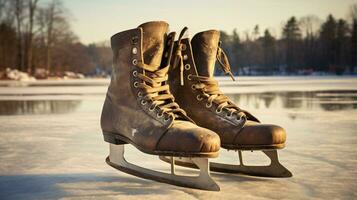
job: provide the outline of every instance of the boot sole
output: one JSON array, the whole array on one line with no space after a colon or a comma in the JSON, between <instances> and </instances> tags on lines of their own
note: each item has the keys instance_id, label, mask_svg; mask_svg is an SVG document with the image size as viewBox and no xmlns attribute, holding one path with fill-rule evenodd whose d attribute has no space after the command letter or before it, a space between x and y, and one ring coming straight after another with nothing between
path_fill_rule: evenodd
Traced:
<instances>
[{"instance_id":1,"label":"boot sole","mask_svg":"<svg viewBox=\"0 0 357 200\"><path fill-rule=\"evenodd\" d=\"M233 150L252 150L250 151L257 150L266 150L283 149L285 147L285 143L280 143L282 144L263 145L237 145L225 144L221 144L221 147L226 149Z\"/></svg>"},{"instance_id":2,"label":"boot sole","mask_svg":"<svg viewBox=\"0 0 357 200\"><path fill-rule=\"evenodd\" d=\"M203 153L205 152L184 152L164 151L153 151L145 149L141 147L129 139L124 136L118 134L105 131L101 131L103 132L104 141L112 144L119 145L130 144L134 146L139 150L145 153L153 155L167 156L182 157L196 157L213 158L218 157L219 153L219 151L215 152Z\"/></svg>"}]
</instances>

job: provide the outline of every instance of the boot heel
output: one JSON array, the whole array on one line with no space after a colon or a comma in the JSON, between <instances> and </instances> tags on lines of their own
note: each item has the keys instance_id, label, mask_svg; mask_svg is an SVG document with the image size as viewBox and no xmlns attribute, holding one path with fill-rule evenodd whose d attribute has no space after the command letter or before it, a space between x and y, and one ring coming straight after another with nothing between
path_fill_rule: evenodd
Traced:
<instances>
[{"instance_id":1,"label":"boot heel","mask_svg":"<svg viewBox=\"0 0 357 200\"><path fill-rule=\"evenodd\" d=\"M103 131L103 133L104 141L112 144L119 145L128 144L128 143L122 140L115 136L117 135L109 132Z\"/></svg>"}]
</instances>

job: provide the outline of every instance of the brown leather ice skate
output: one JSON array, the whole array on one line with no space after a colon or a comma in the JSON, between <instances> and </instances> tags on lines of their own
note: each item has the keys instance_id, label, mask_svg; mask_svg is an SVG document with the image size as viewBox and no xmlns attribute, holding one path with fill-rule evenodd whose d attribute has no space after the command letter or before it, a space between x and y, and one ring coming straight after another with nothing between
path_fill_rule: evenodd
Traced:
<instances>
[{"instance_id":1,"label":"brown leather ice skate","mask_svg":"<svg viewBox=\"0 0 357 200\"><path fill-rule=\"evenodd\" d=\"M137 28L115 34L111 39L111 44L113 52L113 73L104 104L101 119L101 125L104 136L104 140L110 143L110 154L107 159L107 163L117 169L136 176L176 185L209 190L219 190L218 186L209 175L208 158L217 157L220 146L219 136L211 130L197 126L191 120L175 101L173 96L170 92L167 80L171 55L163 53L169 51L168 47L172 49L175 33L167 34L168 24L164 22L149 22L141 25ZM140 167L127 162L124 157L124 144L131 144L141 151L149 154L171 156L171 174L163 173ZM177 176L174 172L174 157L186 157L202 170L198 177L186 176Z\"/></svg>"},{"instance_id":2,"label":"brown leather ice skate","mask_svg":"<svg viewBox=\"0 0 357 200\"><path fill-rule=\"evenodd\" d=\"M220 46L220 32L215 30L210 30L196 34L191 41L187 38L180 38L175 44L173 55L175 57L172 61L173 65L169 72L169 80L170 88L177 102L198 125L214 131L221 137L221 146L226 149L238 151L240 165L231 165L216 163L211 163L211 170L218 171L243 173L260 176L283 177L289 177L293 175L284 167L279 163L276 149L280 149L285 146L286 136L284 129L277 125L261 124L258 119L248 112L240 108L236 105L225 95L220 90L217 81L213 78L216 60L226 74L228 74L234 79L230 69L228 58ZM241 150L262 150L270 159L272 163L268 166L247 166L243 164L242 154Z\"/></svg>"}]
</instances>

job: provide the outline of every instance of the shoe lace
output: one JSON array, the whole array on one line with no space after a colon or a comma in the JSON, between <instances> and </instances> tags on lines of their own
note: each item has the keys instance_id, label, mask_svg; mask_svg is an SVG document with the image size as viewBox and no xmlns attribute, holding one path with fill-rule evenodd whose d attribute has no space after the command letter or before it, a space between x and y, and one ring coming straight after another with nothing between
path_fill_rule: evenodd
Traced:
<instances>
[{"instance_id":1,"label":"shoe lace","mask_svg":"<svg viewBox=\"0 0 357 200\"><path fill-rule=\"evenodd\" d=\"M180 34L177 41L177 46L174 53L174 60L173 65L174 67L178 66L178 62L179 63L180 69L180 83L183 87L184 83L184 79L183 76L184 69L183 58L182 54L183 44L182 45L181 41L185 33L188 29L187 27L184 27L180 33Z\"/></svg>"},{"instance_id":2,"label":"shoe lace","mask_svg":"<svg viewBox=\"0 0 357 200\"><path fill-rule=\"evenodd\" d=\"M174 118L188 119L187 115L184 110L180 108L178 104L175 101L174 96L170 92L168 82L167 84L168 77L167 73L169 66L164 67L158 70L153 71L148 65L138 61L137 65L143 69L143 73L137 72L136 76L144 82L138 82L137 87L143 91L139 93L138 96L142 96L143 98L141 103L145 105L148 101L151 102L150 110L154 110L155 108L159 108L160 110L158 114L159 117L163 116L164 113L170 115ZM166 117L165 120L169 120Z\"/></svg>"},{"instance_id":3,"label":"shoe lace","mask_svg":"<svg viewBox=\"0 0 357 200\"><path fill-rule=\"evenodd\" d=\"M202 95L207 98L207 107L211 106L214 101L218 106L216 112L221 112L224 108L230 113L226 116L230 117L235 114L238 120L246 120L245 111L241 109L232 102L231 102L229 98L221 92L219 88L218 83L214 78L196 75L191 75L190 79L197 83L192 86L196 89L201 91ZM184 65L183 64L182 48L183 44L181 42L182 37L187 30L187 27L184 27L180 34L177 42L177 46L175 51L174 64L175 67L179 62L180 70L180 81L181 85L184 85L183 78ZM219 64L221 68L226 74L230 75L231 79L235 82L235 79L232 73L231 68L227 55L221 47L222 42L220 40L218 47L216 57ZM203 97L197 96L198 99Z\"/></svg>"},{"instance_id":4,"label":"shoe lace","mask_svg":"<svg viewBox=\"0 0 357 200\"><path fill-rule=\"evenodd\" d=\"M203 97L207 98L207 102L206 106L210 108L213 103L213 102L217 104L217 109L216 111L220 113L223 110L221 109L225 109L230 113L226 116L230 117L234 115L235 114L237 118L237 120L241 120L246 117L244 111L242 110L232 102L231 101L228 97L221 92L219 88L218 83L214 78L195 75L191 75L190 79L197 83L193 85L194 89L201 91L201 95L197 97L199 99Z\"/></svg>"}]
</instances>

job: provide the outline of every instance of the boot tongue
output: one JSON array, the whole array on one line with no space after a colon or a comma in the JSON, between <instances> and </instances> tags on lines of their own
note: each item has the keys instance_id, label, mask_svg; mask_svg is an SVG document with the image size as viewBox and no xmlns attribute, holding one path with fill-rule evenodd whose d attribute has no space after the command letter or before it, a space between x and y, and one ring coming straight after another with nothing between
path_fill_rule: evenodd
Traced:
<instances>
[{"instance_id":1,"label":"boot tongue","mask_svg":"<svg viewBox=\"0 0 357 200\"><path fill-rule=\"evenodd\" d=\"M165 37L168 30L168 24L165 22L146 22L148 23L141 24L139 27L143 29L143 50L142 48L144 63L148 65L152 68L153 71L159 69L161 63L162 55L163 57L164 45Z\"/></svg>"},{"instance_id":2,"label":"boot tongue","mask_svg":"<svg viewBox=\"0 0 357 200\"><path fill-rule=\"evenodd\" d=\"M199 76L213 77L214 73L216 58L218 45L220 36L220 32L216 30L208 30L210 31L206 31L198 33L192 38L191 43L193 54L195 61L196 66L198 73Z\"/></svg>"}]
</instances>

